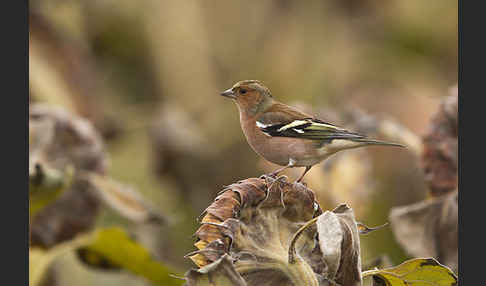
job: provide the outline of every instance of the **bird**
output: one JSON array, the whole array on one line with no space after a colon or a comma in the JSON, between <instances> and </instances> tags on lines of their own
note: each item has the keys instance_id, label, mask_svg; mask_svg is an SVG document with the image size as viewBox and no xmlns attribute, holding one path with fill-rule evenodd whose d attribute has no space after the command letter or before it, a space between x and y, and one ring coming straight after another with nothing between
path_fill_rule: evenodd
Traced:
<instances>
[{"instance_id":1,"label":"bird","mask_svg":"<svg viewBox=\"0 0 486 286\"><path fill-rule=\"evenodd\" d=\"M370 139L364 135L350 131L307 114L293 107L275 100L268 88L260 80L244 80L236 83L230 88L220 93L220 95L229 98L235 102L239 110L240 124L248 143L255 152L268 161L283 167L272 172L267 176L274 177L286 169L298 167L305 167L304 173L295 181L300 183L308 171L315 165L323 161L339 151L373 145L406 147L400 144Z\"/></svg>"}]
</instances>

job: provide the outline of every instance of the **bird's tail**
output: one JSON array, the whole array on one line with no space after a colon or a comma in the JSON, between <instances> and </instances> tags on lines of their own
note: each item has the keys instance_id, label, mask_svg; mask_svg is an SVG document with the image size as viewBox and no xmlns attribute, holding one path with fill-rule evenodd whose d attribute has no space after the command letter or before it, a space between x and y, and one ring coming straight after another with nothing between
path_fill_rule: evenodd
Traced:
<instances>
[{"instance_id":1,"label":"bird's tail","mask_svg":"<svg viewBox=\"0 0 486 286\"><path fill-rule=\"evenodd\" d=\"M382 141L364 138L357 138L359 139L354 139L351 141L363 143L363 145L375 145L392 146L406 148L406 147L407 146L396 143Z\"/></svg>"}]
</instances>

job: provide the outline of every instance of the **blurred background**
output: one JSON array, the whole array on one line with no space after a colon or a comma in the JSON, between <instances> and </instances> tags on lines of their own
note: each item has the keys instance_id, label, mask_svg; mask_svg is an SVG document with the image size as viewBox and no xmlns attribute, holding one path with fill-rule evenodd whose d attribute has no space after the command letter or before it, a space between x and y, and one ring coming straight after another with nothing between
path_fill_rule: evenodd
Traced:
<instances>
[{"instance_id":1,"label":"blurred background","mask_svg":"<svg viewBox=\"0 0 486 286\"><path fill-rule=\"evenodd\" d=\"M29 4L30 45L29 50L30 106L41 103L60 107L76 116L87 119L101 136L106 156L105 174L136 189L168 221L161 227L130 222L109 208L102 208L90 226L121 225L129 229L150 252L179 276L193 265L184 255L194 249L194 232L198 226L197 218L225 186L239 180L269 172L278 167L260 159L249 147L240 128L236 105L218 94L240 80L255 79L262 80L278 100L301 107L325 120L384 139L400 140L414 146L406 150L375 147L335 155L333 159L312 169L304 181L314 190L323 209L332 209L343 201L355 209L357 219L370 227L386 223L391 207L411 204L427 198L427 188L420 162L421 146L415 144L426 131L430 120L457 81L458 60L457 1L390 0L262 1L223 1L31 0ZM92 271L71 253L61 256L55 263L55 285L151 285L146 280L121 272ZM386 254L394 265L409 257L396 241L389 227L361 237L363 262ZM408 136L395 136L372 127L386 119L406 131ZM298 169L286 173L292 181L303 171Z\"/></svg>"}]
</instances>

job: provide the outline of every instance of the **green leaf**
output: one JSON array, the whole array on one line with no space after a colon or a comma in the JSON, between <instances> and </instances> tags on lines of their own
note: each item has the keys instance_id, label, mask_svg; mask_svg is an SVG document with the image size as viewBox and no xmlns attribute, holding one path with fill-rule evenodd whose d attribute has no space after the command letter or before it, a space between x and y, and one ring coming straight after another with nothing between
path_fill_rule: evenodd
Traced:
<instances>
[{"instance_id":1,"label":"green leaf","mask_svg":"<svg viewBox=\"0 0 486 286\"><path fill-rule=\"evenodd\" d=\"M118 227L114 227L100 230L95 235L95 239L88 245L83 248L96 252L115 265L117 265L137 275L144 277L152 282L156 285L182 285L183 281L171 277L168 268L152 258L149 252L142 246L130 238L124 230Z\"/></svg>"},{"instance_id":2,"label":"green leaf","mask_svg":"<svg viewBox=\"0 0 486 286\"><path fill-rule=\"evenodd\" d=\"M415 259L409 260L395 267L378 270L380 269L366 271L362 273L363 278L369 276L373 276L375 280L380 281L383 285L390 286L442 286L457 285L457 276L446 266L442 265L432 258L421 258L419 259Z\"/></svg>"}]
</instances>

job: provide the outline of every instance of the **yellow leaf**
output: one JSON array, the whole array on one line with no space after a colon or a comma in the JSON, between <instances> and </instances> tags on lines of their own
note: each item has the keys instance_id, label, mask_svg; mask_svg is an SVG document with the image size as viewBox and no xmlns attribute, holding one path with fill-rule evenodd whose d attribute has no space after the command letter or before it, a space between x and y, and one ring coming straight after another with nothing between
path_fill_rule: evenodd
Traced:
<instances>
[{"instance_id":1,"label":"yellow leaf","mask_svg":"<svg viewBox=\"0 0 486 286\"><path fill-rule=\"evenodd\" d=\"M124 230L118 227L114 227L97 230L88 234L84 234L79 236L73 240L59 244L48 250L33 248L29 251L29 286L38 286L44 277L49 265L62 254L79 249L86 249L94 252L104 259L115 265L125 269L136 275L144 277L157 285L171 286L182 285L183 281L170 277L170 273L166 266L153 259L148 251L142 246L130 238Z\"/></svg>"},{"instance_id":2,"label":"yellow leaf","mask_svg":"<svg viewBox=\"0 0 486 286\"><path fill-rule=\"evenodd\" d=\"M432 258L421 258L419 259L415 259L409 260L395 267L378 270L380 269L366 271L362 273L363 278L369 276L373 276L386 284L383 285L390 286L442 286L457 285L457 277L447 266L442 265Z\"/></svg>"}]
</instances>

